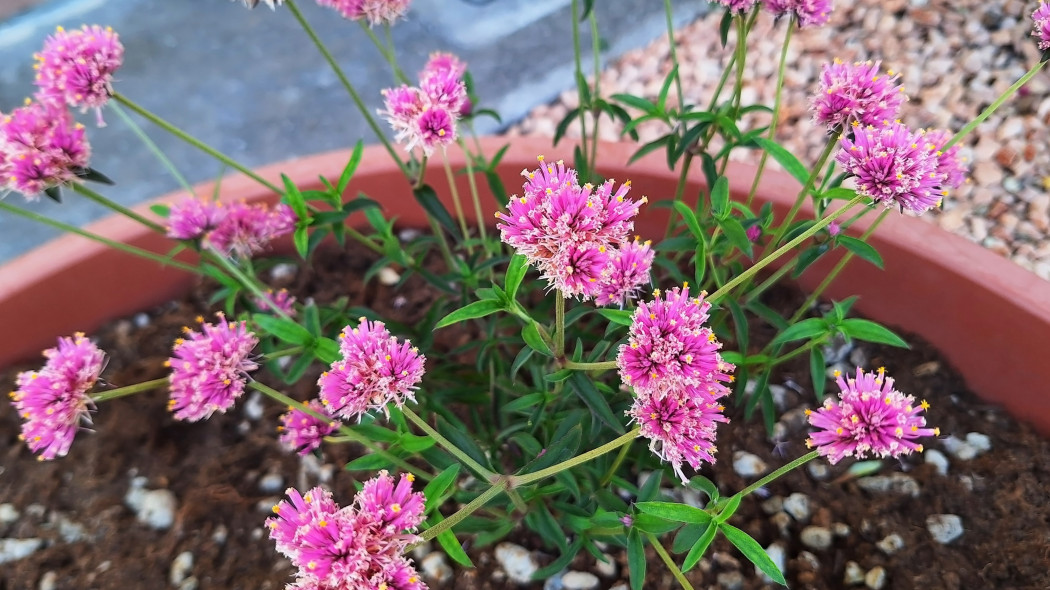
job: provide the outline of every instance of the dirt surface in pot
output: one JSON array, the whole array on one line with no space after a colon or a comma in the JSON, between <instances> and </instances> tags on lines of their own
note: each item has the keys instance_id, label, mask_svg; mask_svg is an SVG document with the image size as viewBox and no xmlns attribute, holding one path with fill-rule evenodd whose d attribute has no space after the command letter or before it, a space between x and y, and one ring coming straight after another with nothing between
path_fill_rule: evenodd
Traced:
<instances>
[{"instance_id":1,"label":"dirt surface in pot","mask_svg":"<svg viewBox=\"0 0 1050 590\"><path fill-rule=\"evenodd\" d=\"M19 420L9 403L0 408L0 558L0 590L86 588L279 589L292 580L293 567L274 551L263 522L287 486L306 487L322 480L344 504L354 494L353 475L339 469L362 449L345 445L325 447L325 462L291 455L279 447L274 429L284 408L249 394L227 413L196 424L176 422L165 409L165 392L158 391L102 404L94 418L94 431L79 434L67 458L41 464L18 440ZM782 556L790 588L841 588L850 586L895 589L1050 588L1050 443L970 392L960 376L919 338L910 338L912 351L865 345L837 348L844 364L889 368L900 390L930 401L929 422L941 428L942 439L927 441L927 453L884 463L876 475L851 476L847 462L831 467L818 460L746 499L731 521ZM772 441L760 423L746 420L731 407L732 422L718 429L719 463L701 472L731 494L756 479L738 474L745 465L770 470L805 452L805 406L813 406L806 362L783 369L773 378L782 412ZM341 297L403 323L418 322L436 296L417 276L400 289L360 279L375 259L369 252L352 246L347 252L323 252L309 276L288 265L269 273L301 299L311 297L322 303ZM109 384L121 386L164 376L172 339L198 315L210 310L203 287L183 300L115 322L93 335L112 358L104 375ZM696 588L773 588L722 538L688 577ZM490 548L469 547L477 570L454 569L450 581L427 581L435 589L496 589L512 587ZM578 557L568 570L594 573L601 589L627 582L626 554L610 548L615 567L599 567L590 555ZM520 527L505 540L525 548L539 565L553 561L556 551ZM678 587L650 547L647 589ZM316 371L287 392L298 399L312 398ZM785 310L799 302L798 294L782 289L770 304ZM17 370L37 367L17 367L0 376L0 386L12 388ZM772 334L756 332L751 339L761 342ZM665 478L668 494L682 494ZM138 519L151 516L153 526Z\"/></svg>"}]
</instances>

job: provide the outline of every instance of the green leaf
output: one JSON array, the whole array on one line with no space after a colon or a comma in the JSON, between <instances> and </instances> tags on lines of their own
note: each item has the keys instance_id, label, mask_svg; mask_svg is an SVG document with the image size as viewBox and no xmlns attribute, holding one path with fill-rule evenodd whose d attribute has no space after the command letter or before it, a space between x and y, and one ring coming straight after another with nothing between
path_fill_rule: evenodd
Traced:
<instances>
[{"instance_id":1,"label":"green leaf","mask_svg":"<svg viewBox=\"0 0 1050 590\"><path fill-rule=\"evenodd\" d=\"M491 468L489 461L485 454L477 444L472 436L469 435L461 429L454 427L445 419L438 417L436 423L438 432L450 441L464 453L486 468Z\"/></svg>"},{"instance_id":2,"label":"green leaf","mask_svg":"<svg viewBox=\"0 0 1050 590\"><path fill-rule=\"evenodd\" d=\"M630 158L628 162L629 164L643 157L647 154L654 151L667 144L672 139L672 135L666 135L644 145L635 152Z\"/></svg>"},{"instance_id":3,"label":"green leaf","mask_svg":"<svg viewBox=\"0 0 1050 590\"><path fill-rule=\"evenodd\" d=\"M712 515L698 508L682 504L667 502L640 502L635 505L638 510L670 521L691 524L702 524L710 522L713 518Z\"/></svg>"},{"instance_id":4,"label":"green leaf","mask_svg":"<svg viewBox=\"0 0 1050 590\"><path fill-rule=\"evenodd\" d=\"M252 317L253 322L265 332L272 335L285 342L297 345L307 345L313 342L315 338L307 329L293 321L264 314L254 314Z\"/></svg>"},{"instance_id":5,"label":"green leaf","mask_svg":"<svg viewBox=\"0 0 1050 590\"><path fill-rule=\"evenodd\" d=\"M101 172L90 167L88 168L80 168L75 170L76 176L85 180L107 185L115 185L115 182Z\"/></svg>"},{"instance_id":6,"label":"green leaf","mask_svg":"<svg viewBox=\"0 0 1050 590\"><path fill-rule=\"evenodd\" d=\"M345 191L353 175L361 162L363 154L363 140L358 140L354 147L352 154L347 164L341 174L337 188L337 192L340 196Z\"/></svg>"},{"instance_id":7,"label":"green leaf","mask_svg":"<svg viewBox=\"0 0 1050 590\"><path fill-rule=\"evenodd\" d=\"M330 364L338 360L341 356L340 348L338 342L329 338L323 337L317 339L314 353L316 357L323 362Z\"/></svg>"},{"instance_id":8,"label":"green leaf","mask_svg":"<svg viewBox=\"0 0 1050 590\"><path fill-rule=\"evenodd\" d=\"M286 175L282 173L281 176L285 189L284 199L293 210L298 218L302 220L308 217L308 212L304 197L292 180Z\"/></svg>"},{"instance_id":9,"label":"green leaf","mask_svg":"<svg viewBox=\"0 0 1050 590\"><path fill-rule=\"evenodd\" d=\"M430 217L436 221L447 231L452 235L457 242L461 241L462 237L456 224L448 210L440 200L432 187L425 184L422 186L414 189L413 193L416 199Z\"/></svg>"},{"instance_id":10,"label":"green leaf","mask_svg":"<svg viewBox=\"0 0 1050 590\"><path fill-rule=\"evenodd\" d=\"M440 329L462 321L483 317L505 309L505 305L502 302L494 300L484 300L471 303L466 306L452 312L447 315L443 318L434 326L434 330Z\"/></svg>"},{"instance_id":11,"label":"green leaf","mask_svg":"<svg viewBox=\"0 0 1050 590\"><path fill-rule=\"evenodd\" d=\"M624 433L625 429L605 398L598 390L590 379L583 373L576 370L570 379L576 393L596 417L620 435Z\"/></svg>"},{"instance_id":12,"label":"green leaf","mask_svg":"<svg viewBox=\"0 0 1050 590\"><path fill-rule=\"evenodd\" d=\"M548 374L544 376L545 381L553 383L564 381L572 376L576 372L572 369L562 369L552 373Z\"/></svg>"},{"instance_id":13,"label":"green leaf","mask_svg":"<svg viewBox=\"0 0 1050 590\"><path fill-rule=\"evenodd\" d=\"M660 112L664 112L666 107L666 101L671 86L674 80L678 75L678 67L676 64L666 77L659 92L657 106Z\"/></svg>"},{"instance_id":14,"label":"green leaf","mask_svg":"<svg viewBox=\"0 0 1050 590\"><path fill-rule=\"evenodd\" d=\"M811 246L802 251L798 258L794 269L792 272L792 278L798 278L801 274L821 257L829 251L829 245L826 243Z\"/></svg>"},{"instance_id":15,"label":"green leaf","mask_svg":"<svg viewBox=\"0 0 1050 590\"><path fill-rule=\"evenodd\" d=\"M720 175L711 189L712 211L717 218L722 219L726 218L731 212L729 205L729 186L727 177Z\"/></svg>"},{"instance_id":16,"label":"green leaf","mask_svg":"<svg viewBox=\"0 0 1050 590\"><path fill-rule=\"evenodd\" d=\"M457 462L446 469L427 484L423 491L424 496L426 499L424 514L428 514L437 508L441 498L445 493L455 482L460 470L460 466Z\"/></svg>"},{"instance_id":17,"label":"green leaf","mask_svg":"<svg viewBox=\"0 0 1050 590\"><path fill-rule=\"evenodd\" d=\"M874 247L867 243L859 239L843 235L836 236L836 241L857 256L873 264L882 270L884 266L882 257Z\"/></svg>"},{"instance_id":18,"label":"green leaf","mask_svg":"<svg viewBox=\"0 0 1050 590\"><path fill-rule=\"evenodd\" d=\"M644 544L640 533L636 530L632 529L628 536L627 554L630 583L631 590L642 590L645 584L646 560L644 549Z\"/></svg>"},{"instance_id":19,"label":"green leaf","mask_svg":"<svg viewBox=\"0 0 1050 590\"><path fill-rule=\"evenodd\" d=\"M682 572L688 571L694 567L704 555L716 536L719 527L712 525L708 526L700 538L687 554L683 560L682 565Z\"/></svg>"},{"instance_id":20,"label":"green leaf","mask_svg":"<svg viewBox=\"0 0 1050 590\"><path fill-rule=\"evenodd\" d=\"M775 564L758 542L741 530L728 524L722 523L719 528L729 541L752 563L771 579L780 584L786 586L786 581L783 575Z\"/></svg>"},{"instance_id":21,"label":"green leaf","mask_svg":"<svg viewBox=\"0 0 1050 590\"><path fill-rule=\"evenodd\" d=\"M807 318L789 327L776 336L770 344L772 346L798 340L811 338L828 332L828 327L825 321L821 318Z\"/></svg>"},{"instance_id":22,"label":"green leaf","mask_svg":"<svg viewBox=\"0 0 1050 590\"><path fill-rule=\"evenodd\" d=\"M465 552L457 539L451 529L444 531L436 537L437 542L451 559L464 567L473 568L474 566L472 562Z\"/></svg>"},{"instance_id":23,"label":"green leaf","mask_svg":"<svg viewBox=\"0 0 1050 590\"><path fill-rule=\"evenodd\" d=\"M805 185L809 179L810 174L808 170L795 155L779 144L766 138L760 137L756 137L755 142L772 157L790 174L801 184Z\"/></svg>"},{"instance_id":24,"label":"green leaf","mask_svg":"<svg viewBox=\"0 0 1050 590\"><path fill-rule=\"evenodd\" d=\"M633 312L628 310L622 310L603 308L597 310L599 314L613 323L624 326L631 326L633 322Z\"/></svg>"},{"instance_id":25,"label":"green leaf","mask_svg":"<svg viewBox=\"0 0 1050 590\"><path fill-rule=\"evenodd\" d=\"M535 571L532 575L532 580L544 580L553 576L567 567L575 558L579 553L583 546L584 540L583 536L578 536L571 545L564 549L559 557L546 566ZM565 536L561 535L562 539Z\"/></svg>"},{"instance_id":26,"label":"green leaf","mask_svg":"<svg viewBox=\"0 0 1050 590\"><path fill-rule=\"evenodd\" d=\"M717 523L723 523L733 516L740 506L743 497L739 495L734 495L728 499L725 505L716 518Z\"/></svg>"},{"instance_id":27,"label":"green leaf","mask_svg":"<svg viewBox=\"0 0 1050 590\"><path fill-rule=\"evenodd\" d=\"M733 217L725 217L727 218L717 220L719 225L731 243L738 249L745 253L748 258L752 258L753 254L752 243L748 237L745 230L739 220Z\"/></svg>"},{"instance_id":28,"label":"green leaf","mask_svg":"<svg viewBox=\"0 0 1050 590\"><path fill-rule=\"evenodd\" d=\"M727 7L719 24L719 34L722 48L726 47L728 39L728 35L732 25L732 10Z\"/></svg>"},{"instance_id":29,"label":"green leaf","mask_svg":"<svg viewBox=\"0 0 1050 590\"><path fill-rule=\"evenodd\" d=\"M708 524L694 524L681 527L675 536L672 545L671 551L676 554L685 552L698 542L700 538L709 527Z\"/></svg>"},{"instance_id":30,"label":"green leaf","mask_svg":"<svg viewBox=\"0 0 1050 590\"><path fill-rule=\"evenodd\" d=\"M61 192L61 188L58 186L53 186L51 187L46 187L44 190L44 195L51 199L57 203L62 203Z\"/></svg>"},{"instance_id":31,"label":"green leaf","mask_svg":"<svg viewBox=\"0 0 1050 590\"><path fill-rule=\"evenodd\" d=\"M674 209L683 219L690 231L697 241L704 241L704 236L695 213L691 207L682 201L675 201L673 204Z\"/></svg>"},{"instance_id":32,"label":"green leaf","mask_svg":"<svg viewBox=\"0 0 1050 590\"><path fill-rule=\"evenodd\" d=\"M150 205L149 209L155 214L163 218L167 218L170 214L170 206L163 204Z\"/></svg>"},{"instance_id":33,"label":"green leaf","mask_svg":"<svg viewBox=\"0 0 1050 590\"><path fill-rule=\"evenodd\" d=\"M580 114L580 108L578 107L569 111L558 124L556 128L553 143L555 147L565 134L573 120Z\"/></svg>"},{"instance_id":34,"label":"green leaf","mask_svg":"<svg viewBox=\"0 0 1050 590\"><path fill-rule=\"evenodd\" d=\"M305 227L298 227L294 232L293 237L293 241L297 252L301 258L307 258L309 251L309 235Z\"/></svg>"},{"instance_id":35,"label":"green leaf","mask_svg":"<svg viewBox=\"0 0 1050 590\"><path fill-rule=\"evenodd\" d=\"M525 325L522 329L522 335L523 339L529 348L546 356L554 356L549 344L543 338L539 330L538 324L533 321Z\"/></svg>"},{"instance_id":36,"label":"green leaf","mask_svg":"<svg viewBox=\"0 0 1050 590\"><path fill-rule=\"evenodd\" d=\"M826 364L824 356L820 346L815 346L810 349L810 368L813 390L816 398L818 402L823 402L826 383Z\"/></svg>"},{"instance_id":37,"label":"green leaf","mask_svg":"<svg viewBox=\"0 0 1050 590\"><path fill-rule=\"evenodd\" d=\"M509 300L514 300L518 289L528 269L528 265L526 257L520 254L514 254L509 262L504 285Z\"/></svg>"},{"instance_id":38,"label":"green leaf","mask_svg":"<svg viewBox=\"0 0 1050 590\"><path fill-rule=\"evenodd\" d=\"M708 478L700 475L696 475L690 479L689 486L704 492L712 502L719 499L720 495L716 485Z\"/></svg>"},{"instance_id":39,"label":"green leaf","mask_svg":"<svg viewBox=\"0 0 1050 590\"><path fill-rule=\"evenodd\" d=\"M648 114L652 114L658 112L658 107L650 101L644 98L628 94L613 94L610 98L626 105L642 111Z\"/></svg>"},{"instance_id":40,"label":"green leaf","mask_svg":"<svg viewBox=\"0 0 1050 590\"><path fill-rule=\"evenodd\" d=\"M906 348L910 348L906 341L888 329L874 322L867 320L854 318L843 320L839 327L841 331L850 337L865 341L886 344L897 347Z\"/></svg>"},{"instance_id":41,"label":"green leaf","mask_svg":"<svg viewBox=\"0 0 1050 590\"><path fill-rule=\"evenodd\" d=\"M695 284L699 286L703 286L703 280L705 276L707 262L705 241L701 240L698 240L694 256L694 264L695 268L694 275Z\"/></svg>"},{"instance_id":42,"label":"green leaf","mask_svg":"<svg viewBox=\"0 0 1050 590\"><path fill-rule=\"evenodd\" d=\"M390 467L392 465L389 460L382 456L377 454L369 454L358 458L346 464L344 469L348 471L372 471Z\"/></svg>"}]
</instances>

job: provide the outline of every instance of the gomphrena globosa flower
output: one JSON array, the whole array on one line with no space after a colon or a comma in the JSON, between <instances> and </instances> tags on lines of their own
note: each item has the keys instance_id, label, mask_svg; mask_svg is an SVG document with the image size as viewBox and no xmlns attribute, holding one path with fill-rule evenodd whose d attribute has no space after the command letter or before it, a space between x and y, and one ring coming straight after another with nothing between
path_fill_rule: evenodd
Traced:
<instances>
[{"instance_id":1,"label":"gomphrena globosa flower","mask_svg":"<svg viewBox=\"0 0 1050 590\"><path fill-rule=\"evenodd\" d=\"M748 11L756 4L758 0L716 0L718 4L722 5L734 12L740 13Z\"/></svg>"},{"instance_id":2,"label":"gomphrena globosa flower","mask_svg":"<svg viewBox=\"0 0 1050 590\"><path fill-rule=\"evenodd\" d=\"M380 24L392 24L404 16L408 9L411 0L317 0L318 5L336 10L345 18L355 21L365 19L371 27Z\"/></svg>"},{"instance_id":3,"label":"gomphrena globosa flower","mask_svg":"<svg viewBox=\"0 0 1050 590\"><path fill-rule=\"evenodd\" d=\"M280 417L281 425L277 427L280 433L279 441L285 448L297 452L301 455L306 455L320 447L324 437L329 435L338 428L339 423L329 415L326 407L318 400L312 400L307 404L311 409L320 414L329 417L325 421L297 407L289 407L289 411Z\"/></svg>"},{"instance_id":4,"label":"gomphrena globosa flower","mask_svg":"<svg viewBox=\"0 0 1050 590\"><path fill-rule=\"evenodd\" d=\"M219 202L210 200L204 200L193 197L187 197L171 205L168 216L168 238L192 240L202 238L217 227L224 217L226 212Z\"/></svg>"},{"instance_id":5,"label":"gomphrena globosa flower","mask_svg":"<svg viewBox=\"0 0 1050 590\"><path fill-rule=\"evenodd\" d=\"M289 293L286 288L275 291L271 290L266 291L263 297L254 297L253 302L260 311L271 311L275 309L279 310L289 317L293 317L297 314L294 305L297 299Z\"/></svg>"},{"instance_id":6,"label":"gomphrena globosa flower","mask_svg":"<svg viewBox=\"0 0 1050 590\"><path fill-rule=\"evenodd\" d=\"M731 374L735 367L723 361L719 351L721 347L712 330L704 325L708 318L710 303L704 300L705 292L691 298L687 289L675 288L665 292L654 291L654 301L640 302L634 313L628 343L620 346L617 362L622 380L640 394L655 391L677 390L692 387L717 398L729 392L725 384L732 381Z\"/></svg>"},{"instance_id":7,"label":"gomphrena globosa flower","mask_svg":"<svg viewBox=\"0 0 1050 590\"><path fill-rule=\"evenodd\" d=\"M922 213L937 205L947 193L947 188L961 182L964 173L954 149L944 154L924 131L914 132L898 121L878 126L856 126L852 138L845 136L840 140L841 148L835 158L855 180L858 192L886 205L893 206L916 213ZM941 134L932 138L943 143Z\"/></svg>"},{"instance_id":8,"label":"gomphrena globosa flower","mask_svg":"<svg viewBox=\"0 0 1050 590\"><path fill-rule=\"evenodd\" d=\"M419 146L428 157L436 148L450 145L457 139L457 121L469 113L470 107L464 78L467 66L454 55L445 53L433 53L420 74L420 87L404 85L383 90L384 108L377 112L387 119L395 133L395 139L410 152Z\"/></svg>"},{"instance_id":9,"label":"gomphrena globosa flower","mask_svg":"<svg viewBox=\"0 0 1050 590\"><path fill-rule=\"evenodd\" d=\"M902 87L898 85L899 75L893 73L881 74L879 62L856 62L849 65L837 59L830 63L824 63L818 92L811 99L815 120L830 130L848 131L852 124L880 126L897 118L901 106L906 99Z\"/></svg>"},{"instance_id":10,"label":"gomphrena globosa flower","mask_svg":"<svg viewBox=\"0 0 1050 590\"><path fill-rule=\"evenodd\" d=\"M366 483L351 505L340 507L326 490L316 487L303 494L294 489L287 490L288 500L282 500L273 509L276 516L267 519L271 539L275 541L277 551L285 555L298 569L296 582L289 588L312 589L358 588L372 590L422 590L426 587L410 561L403 556L405 549L419 538L412 533L422 521L425 501L423 494L412 492L413 475L402 475L397 483L385 470Z\"/></svg>"},{"instance_id":11,"label":"gomphrena globosa flower","mask_svg":"<svg viewBox=\"0 0 1050 590\"><path fill-rule=\"evenodd\" d=\"M1032 36L1038 37L1038 48L1045 51L1050 49L1050 3L1045 2L1041 2L1038 8L1032 13L1033 27Z\"/></svg>"},{"instance_id":12,"label":"gomphrena globosa flower","mask_svg":"<svg viewBox=\"0 0 1050 590\"><path fill-rule=\"evenodd\" d=\"M916 451L922 452L923 446L915 442L919 437L939 436L939 428L926 428L926 420L922 413L930 407L925 400L916 405L914 396L901 393L894 388L894 380L886 376L883 367L876 372L865 373L858 368L855 378L845 378L837 373L837 383L841 391L836 402L827 398L823 407L815 411L807 411L810 424L816 429L806 441L810 448L814 447L834 465L844 457L866 458L871 457L896 457Z\"/></svg>"},{"instance_id":13,"label":"gomphrena globosa flower","mask_svg":"<svg viewBox=\"0 0 1050 590\"><path fill-rule=\"evenodd\" d=\"M57 347L43 351L47 361L41 370L20 373L16 380L18 389L10 393L15 408L23 421L19 438L25 441L30 450L39 454L39 460L49 460L66 455L82 422L90 423L89 409L93 406L88 393L98 379L105 361L105 354L80 332L71 337L59 338Z\"/></svg>"},{"instance_id":14,"label":"gomphrena globosa flower","mask_svg":"<svg viewBox=\"0 0 1050 590\"><path fill-rule=\"evenodd\" d=\"M640 289L651 282L650 271L655 254L649 241L641 242L637 237L632 241L627 243L622 247L611 251L608 264L599 282L599 293L594 299L599 305L624 307L633 300Z\"/></svg>"},{"instance_id":15,"label":"gomphrena globosa flower","mask_svg":"<svg viewBox=\"0 0 1050 590\"><path fill-rule=\"evenodd\" d=\"M95 109L99 125L103 125L101 109L111 97L113 75L123 64L124 48L117 35L111 28L85 24L80 30L67 31L60 27L45 42L41 51L34 56L36 60L38 96L41 101L58 106L80 107L84 110Z\"/></svg>"},{"instance_id":16,"label":"gomphrena globosa flower","mask_svg":"<svg viewBox=\"0 0 1050 590\"><path fill-rule=\"evenodd\" d=\"M392 403L399 408L408 400L415 401L414 392L424 373L425 357L407 341L400 341L387 330L384 323L361 318L358 327L345 327L340 337L340 347L343 358L335 362L318 380L321 401L331 415L346 419L359 419L368 411L376 409L388 414L387 404Z\"/></svg>"},{"instance_id":17,"label":"gomphrena globosa flower","mask_svg":"<svg viewBox=\"0 0 1050 590\"><path fill-rule=\"evenodd\" d=\"M201 323L200 332L184 327L185 337L176 340L172 355L167 364L171 367L169 408L178 420L196 421L208 418L215 412L225 413L244 392L249 372L253 371L259 367L250 357L251 352L259 341L243 321L230 323L219 312L217 324L204 323L202 318L197 319Z\"/></svg>"},{"instance_id":18,"label":"gomphrena globosa flower","mask_svg":"<svg viewBox=\"0 0 1050 590\"><path fill-rule=\"evenodd\" d=\"M271 241L294 231L298 218L292 209L286 204L279 204L272 208L264 204L250 204L243 202L227 204L216 201L208 201L189 196L170 206L167 236L176 239L201 240L203 245L213 248L225 255L235 254L242 257L249 257L264 250Z\"/></svg>"},{"instance_id":19,"label":"gomphrena globosa flower","mask_svg":"<svg viewBox=\"0 0 1050 590\"><path fill-rule=\"evenodd\" d=\"M832 8L832 0L763 0L764 8L778 17L793 15L797 19L799 27L822 26L828 22Z\"/></svg>"},{"instance_id":20,"label":"gomphrena globosa flower","mask_svg":"<svg viewBox=\"0 0 1050 590\"><path fill-rule=\"evenodd\" d=\"M717 400L727 392L723 389L707 390L693 386L673 387L662 385L639 393L627 414L640 426L640 435L650 439L649 449L664 461L668 462L685 485L690 480L684 473L682 464L687 464L698 470L703 462L714 463L716 428L718 423L730 421L722 413L724 406Z\"/></svg>"},{"instance_id":21,"label":"gomphrena globosa flower","mask_svg":"<svg viewBox=\"0 0 1050 590\"><path fill-rule=\"evenodd\" d=\"M37 198L46 189L74 181L82 170L87 168L91 152L83 126L75 122L66 108L33 101L27 99L26 104L5 115L0 115L0 188L6 187L22 193L30 200Z\"/></svg>"}]
</instances>

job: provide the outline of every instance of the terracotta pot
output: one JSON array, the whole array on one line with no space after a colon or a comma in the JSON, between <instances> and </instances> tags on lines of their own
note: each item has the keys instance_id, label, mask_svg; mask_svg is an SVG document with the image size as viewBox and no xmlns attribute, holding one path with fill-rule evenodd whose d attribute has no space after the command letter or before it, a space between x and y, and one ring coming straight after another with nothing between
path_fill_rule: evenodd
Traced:
<instances>
[{"instance_id":1,"label":"terracotta pot","mask_svg":"<svg viewBox=\"0 0 1050 590\"><path fill-rule=\"evenodd\" d=\"M860 295L856 308L862 314L901 331L917 333L937 347L987 401L1003 405L1016 416L1050 435L1050 364L1044 360L1045 343L1050 342L1050 283L989 251L923 221L893 214L881 225L871 241L885 259L884 272L860 261L849 266L827 292L834 298ZM57 337L78 330L90 332L109 320L157 305L184 292L194 280L194 276L103 247L79 237L67 235L0 267L0 323L5 337L0 342L0 366L35 357ZM347 193L353 195L363 192L380 202L401 226L425 227L426 219L396 167L380 148L366 148L363 161ZM678 174L670 172L659 153L626 166L635 145L605 143L599 147L603 175L633 182L634 190L653 201L673 196ZM266 166L257 172L275 183L283 171L303 188L319 188L318 174L337 177L349 154L336 152ZM520 170L535 167L537 154L545 153L550 159L571 153L569 145L553 151L547 139L516 139L501 161L499 172L511 194L520 189ZM89 227L98 234L160 252L171 244L123 218L108 218ZM777 213L784 214L798 190L797 182L782 173L767 173L757 189L758 202L772 202ZM244 177L227 177L222 184L223 200L274 200L278 197ZM655 238L661 235L669 212L649 206L638 219L638 234ZM749 189L754 171L749 165L731 164L728 171L734 190ZM443 171L435 158L427 169L427 179L444 199L451 199ZM803 276L802 287L813 287L836 259L826 255L816 269ZM686 194L696 195L703 182L699 169L690 179ZM490 155L506 142L500 138L487 138L481 142ZM488 220L497 207L488 194L482 198ZM461 196L470 194L465 176L457 180ZM462 156L454 154L453 167L463 168ZM198 187L199 194L211 194L210 183ZM181 195L173 194L156 201L168 203ZM852 229L860 231L867 226L862 222Z\"/></svg>"}]
</instances>

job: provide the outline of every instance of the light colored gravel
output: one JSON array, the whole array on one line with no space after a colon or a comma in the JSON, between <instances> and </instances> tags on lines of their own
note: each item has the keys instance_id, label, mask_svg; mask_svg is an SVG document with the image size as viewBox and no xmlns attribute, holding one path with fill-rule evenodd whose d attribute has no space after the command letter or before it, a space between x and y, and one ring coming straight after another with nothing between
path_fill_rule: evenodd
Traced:
<instances>
[{"instance_id":1,"label":"light colored gravel","mask_svg":"<svg viewBox=\"0 0 1050 590\"><path fill-rule=\"evenodd\" d=\"M796 32L792 41L778 139L811 162L816 160L826 135L811 121L807 106L823 63L837 57L844 60L882 60L883 67L900 72L909 99L901 118L912 127L961 128L1038 60L1038 50L1031 36L1029 14L1035 7L1035 2L958 0L838 0L829 26ZM942 210L928 213L924 218L1010 258L1044 278L1050 279L1050 133L1050 72L1043 71L963 142L962 154L972 162L971 183L951 193ZM676 32L686 102L707 105L734 45L732 33L727 48L721 49L717 31L721 10L717 10ZM600 81L602 96L625 92L654 99L671 65L667 37L627 54L605 69ZM744 103L772 104L779 53L787 23L783 20L774 29L771 15L762 13L749 40ZM558 121L577 104L576 90L566 91L556 103L535 108L526 120L508 131L512 135L553 135ZM603 118L600 128L601 138L618 139L620 126ZM644 143L664 133L659 126L644 125L639 130ZM756 159L755 153L737 149L733 159ZM578 138L578 126L574 124L567 135Z\"/></svg>"}]
</instances>

